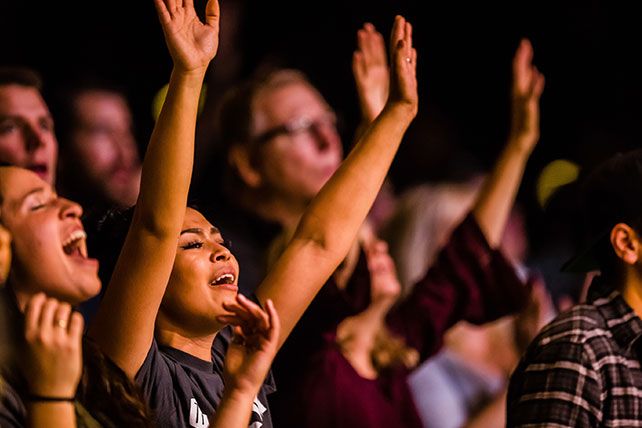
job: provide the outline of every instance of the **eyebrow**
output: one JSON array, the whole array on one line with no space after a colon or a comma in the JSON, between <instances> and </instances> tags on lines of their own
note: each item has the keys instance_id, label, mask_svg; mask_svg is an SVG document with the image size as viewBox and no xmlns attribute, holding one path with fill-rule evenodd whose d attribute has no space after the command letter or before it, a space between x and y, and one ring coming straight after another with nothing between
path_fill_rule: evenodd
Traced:
<instances>
[{"instance_id":1,"label":"eyebrow","mask_svg":"<svg viewBox=\"0 0 642 428\"><path fill-rule=\"evenodd\" d=\"M16 210L21 209L21 208L25 202L29 197L30 196L37 193L43 193L47 190L46 189L45 187L38 187L32 189L20 197L12 201L9 201L9 206L14 207L12 208Z\"/></svg>"},{"instance_id":2,"label":"eyebrow","mask_svg":"<svg viewBox=\"0 0 642 428\"><path fill-rule=\"evenodd\" d=\"M189 229L182 230L180 233L181 237L184 234L190 233L197 234L203 236L205 235L203 229L199 228L187 228ZM209 232L210 234L211 235L220 234L220 233L219 229L213 226L212 226Z\"/></svg>"},{"instance_id":3,"label":"eyebrow","mask_svg":"<svg viewBox=\"0 0 642 428\"><path fill-rule=\"evenodd\" d=\"M39 187L31 190L22 196L19 200L20 205L30 196L36 193L41 193L45 192L45 188L43 187Z\"/></svg>"},{"instance_id":4,"label":"eyebrow","mask_svg":"<svg viewBox=\"0 0 642 428\"><path fill-rule=\"evenodd\" d=\"M5 114L0 114L0 121L9 120L19 120L17 121L23 120L23 117L19 115ZM49 120L53 122L53 115L49 112L45 112L44 114L38 115L37 120L40 120L44 119Z\"/></svg>"}]
</instances>

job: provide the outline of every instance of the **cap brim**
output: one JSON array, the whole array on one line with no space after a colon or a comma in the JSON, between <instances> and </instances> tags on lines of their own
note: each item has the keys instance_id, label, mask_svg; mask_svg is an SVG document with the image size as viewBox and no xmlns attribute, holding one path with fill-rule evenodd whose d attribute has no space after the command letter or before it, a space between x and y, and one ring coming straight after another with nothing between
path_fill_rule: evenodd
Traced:
<instances>
[{"instance_id":1,"label":"cap brim","mask_svg":"<svg viewBox=\"0 0 642 428\"><path fill-rule=\"evenodd\" d=\"M597 255L597 251L603 241L609 237L609 231L607 231L595 238L571 259L564 263L560 270L561 272L572 273L584 273L597 270L600 270L600 264Z\"/></svg>"}]
</instances>

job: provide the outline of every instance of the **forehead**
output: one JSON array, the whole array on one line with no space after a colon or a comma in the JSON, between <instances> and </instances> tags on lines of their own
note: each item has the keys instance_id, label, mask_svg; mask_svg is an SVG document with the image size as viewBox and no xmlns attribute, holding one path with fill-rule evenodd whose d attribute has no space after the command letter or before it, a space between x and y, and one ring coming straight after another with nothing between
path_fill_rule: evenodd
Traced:
<instances>
[{"instance_id":1,"label":"forehead","mask_svg":"<svg viewBox=\"0 0 642 428\"><path fill-rule=\"evenodd\" d=\"M77 107L80 113L87 113L87 109L91 109L93 113L98 112L98 113L105 109L109 109L128 114L129 110L128 105L125 99L121 94L104 90L90 90L81 93L76 96L75 101Z\"/></svg>"},{"instance_id":2,"label":"forehead","mask_svg":"<svg viewBox=\"0 0 642 428\"><path fill-rule=\"evenodd\" d=\"M199 228L205 230L209 230L214 227L199 211L188 207L185 214L183 225L183 229L194 228Z\"/></svg>"},{"instance_id":3,"label":"forehead","mask_svg":"<svg viewBox=\"0 0 642 428\"><path fill-rule=\"evenodd\" d=\"M51 187L33 172L21 168L13 167L0 167L0 201L3 206L13 203L24 197L26 193L34 189L39 188L49 189Z\"/></svg>"},{"instance_id":4,"label":"forehead","mask_svg":"<svg viewBox=\"0 0 642 428\"><path fill-rule=\"evenodd\" d=\"M0 116L5 115L49 115L49 111L39 91L35 88L13 84L8 85L0 85Z\"/></svg>"},{"instance_id":5,"label":"forehead","mask_svg":"<svg viewBox=\"0 0 642 428\"><path fill-rule=\"evenodd\" d=\"M281 124L286 121L303 116L311 116L328 111L330 108L319 92L308 83L301 80L293 80L274 87L265 88L258 94L254 104L255 116L255 126L258 128L276 123Z\"/></svg>"}]
</instances>

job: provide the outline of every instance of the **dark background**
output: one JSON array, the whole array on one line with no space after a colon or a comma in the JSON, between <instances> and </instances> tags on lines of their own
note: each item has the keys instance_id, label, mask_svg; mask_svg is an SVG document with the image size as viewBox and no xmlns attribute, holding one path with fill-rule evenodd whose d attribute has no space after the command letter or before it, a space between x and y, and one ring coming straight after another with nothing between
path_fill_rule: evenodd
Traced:
<instances>
[{"instance_id":1,"label":"dark background","mask_svg":"<svg viewBox=\"0 0 642 428\"><path fill-rule=\"evenodd\" d=\"M465 156L451 148L462 148L483 167L488 167L503 145L507 132L511 58L521 36L531 38L535 49L535 63L547 78L542 103L542 138L528 166L519 199L526 208L530 229L535 235L548 228L540 208L534 203L534 183L541 168L555 158L568 158L587 168L613 152L638 146L642 91L642 68L638 59L642 37L639 12L630 4L601 1L516 1L509 5L474 2L329 0L324 2L246 0L243 18L236 24L241 37L233 48L242 59L241 76L248 74L266 57L280 59L283 64L303 69L350 126L356 123L358 113L350 66L356 31L366 21L371 21L387 36L395 13L403 14L414 24L422 105L416 127L425 127L433 138L408 140L393 168L393 177L399 189L418 181L444 177ZM34 2L0 0L0 63L30 65L41 72L48 87L87 72L98 73L127 87L137 123L140 141L146 141L152 126L150 103L155 91L168 80L171 64L151 0ZM196 0L197 7L202 11L205 2Z\"/></svg>"}]
</instances>

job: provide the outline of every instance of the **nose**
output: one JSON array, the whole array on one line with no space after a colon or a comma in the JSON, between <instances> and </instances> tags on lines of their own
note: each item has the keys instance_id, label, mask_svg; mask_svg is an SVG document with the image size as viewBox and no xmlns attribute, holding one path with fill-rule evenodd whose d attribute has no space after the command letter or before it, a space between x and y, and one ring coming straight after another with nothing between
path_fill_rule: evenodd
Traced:
<instances>
[{"instance_id":1,"label":"nose","mask_svg":"<svg viewBox=\"0 0 642 428\"><path fill-rule=\"evenodd\" d=\"M336 126L332 123L320 122L316 122L311 126L311 130L315 138L317 146L320 151L325 151L333 148L338 146L340 138Z\"/></svg>"},{"instance_id":2,"label":"nose","mask_svg":"<svg viewBox=\"0 0 642 428\"><path fill-rule=\"evenodd\" d=\"M45 132L41 130L36 126L30 125L26 125L23 131L25 136L27 150L31 152L47 144L47 139L44 134Z\"/></svg>"},{"instance_id":3,"label":"nose","mask_svg":"<svg viewBox=\"0 0 642 428\"><path fill-rule=\"evenodd\" d=\"M231 258L231 254L228 248L221 244L215 242L210 258L212 262L222 262L227 261Z\"/></svg>"},{"instance_id":4,"label":"nose","mask_svg":"<svg viewBox=\"0 0 642 428\"><path fill-rule=\"evenodd\" d=\"M133 135L129 130L119 133L115 138L114 144L115 144L119 162L123 165L128 167L136 163L137 155L138 157L137 148L137 144Z\"/></svg>"},{"instance_id":5,"label":"nose","mask_svg":"<svg viewBox=\"0 0 642 428\"><path fill-rule=\"evenodd\" d=\"M60 204L61 204L60 215L62 219L69 218L80 218L83 213L82 207L77 203L64 198L59 198Z\"/></svg>"}]
</instances>

